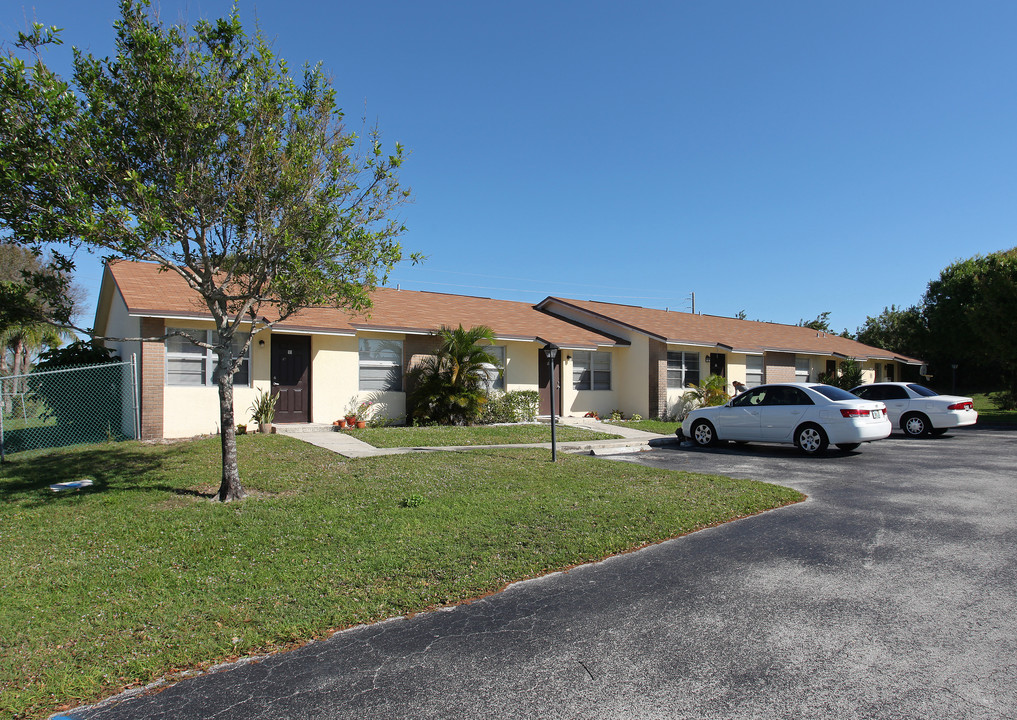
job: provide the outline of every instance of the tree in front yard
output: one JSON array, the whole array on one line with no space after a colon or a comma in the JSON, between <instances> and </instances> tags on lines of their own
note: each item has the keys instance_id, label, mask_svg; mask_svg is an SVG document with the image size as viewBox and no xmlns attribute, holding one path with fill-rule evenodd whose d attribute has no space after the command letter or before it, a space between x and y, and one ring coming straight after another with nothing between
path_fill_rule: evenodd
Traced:
<instances>
[{"instance_id":1,"label":"tree in front yard","mask_svg":"<svg viewBox=\"0 0 1017 720\"><path fill-rule=\"evenodd\" d=\"M81 242L109 257L154 262L183 279L207 307L217 329L207 341L203 333L175 332L216 355L222 443L222 477L218 496L223 502L244 497L236 457L233 381L253 337L303 307L320 304L359 310L370 307L369 293L404 256L397 239L404 229L390 214L410 196L396 174L405 154L398 143L391 153L384 151L377 130L362 138L345 128L332 84L319 66L306 66L296 78L259 33L245 35L236 9L227 17L186 26L165 26L154 19L145 0L122 0L114 57L98 58L76 50L73 88L48 70L37 53L32 66L10 53L1 59L0 166L4 167L0 222L23 245L47 241ZM38 27L18 40L23 49L36 51L57 39L54 31ZM233 340L241 330L251 330L242 344Z\"/></svg>"},{"instance_id":2,"label":"tree in front yard","mask_svg":"<svg viewBox=\"0 0 1017 720\"><path fill-rule=\"evenodd\" d=\"M499 367L499 360L480 345L481 341L491 344L494 340L493 330L486 326L474 326L467 330L461 325L457 328L442 326L437 333L439 343L434 355L428 356L409 373L409 389L407 403L410 420L415 422L454 425L466 425L475 422L480 416L488 399L489 366Z\"/></svg>"}]
</instances>

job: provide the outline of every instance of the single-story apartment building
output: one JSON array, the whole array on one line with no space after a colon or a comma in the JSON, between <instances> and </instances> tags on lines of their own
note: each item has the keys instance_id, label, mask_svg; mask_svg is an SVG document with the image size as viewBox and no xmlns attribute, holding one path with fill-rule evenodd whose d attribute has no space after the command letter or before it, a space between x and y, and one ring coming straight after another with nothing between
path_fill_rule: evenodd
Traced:
<instances>
[{"instance_id":1,"label":"single-story apartment building","mask_svg":"<svg viewBox=\"0 0 1017 720\"><path fill-rule=\"evenodd\" d=\"M501 390L538 390L543 413L549 413L551 367L542 349L549 343L560 347L554 366L556 414L579 417L591 410L605 415L613 410L650 417L665 416L685 387L715 373L750 386L767 381L815 380L849 357L861 363L866 380L895 379L905 366L921 362L808 328L604 303L549 297L537 304L440 293L379 288L372 295L373 308L361 314L325 307L305 308L269 329L257 334L234 382L236 421L244 422L253 399L264 389L278 394L276 423L330 423L364 400L375 400L384 416L395 419L406 415L405 373L435 348L434 331L441 326L491 326L497 341L492 349L505 369L494 385ZM212 379L215 355L177 336L159 342L107 341L123 357L138 356L142 437L148 439L183 437L219 431L218 394ZM108 337L160 337L173 328L212 332L211 316L201 299L175 274L150 263L122 261L108 264L104 270L95 323L96 333Z\"/></svg>"}]
</instances>

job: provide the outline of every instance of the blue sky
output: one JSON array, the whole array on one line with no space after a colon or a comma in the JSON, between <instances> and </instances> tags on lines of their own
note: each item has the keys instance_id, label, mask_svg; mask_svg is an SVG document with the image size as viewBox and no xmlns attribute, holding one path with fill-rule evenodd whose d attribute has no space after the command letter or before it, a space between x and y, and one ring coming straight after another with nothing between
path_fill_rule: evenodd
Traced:
<instances>
[{"instance_id":1,"label":"blue sky","mask_svg":"<svg viewBox=\"0 0 1017 720\"><path fill-rule=\"evenodd\" d=\"M291 66L320 61L334 76L340 102L354 125L377 121L387 141L399 141L412 151L402 177L414 190L414 202L399 211L406 225L403 247L429 256L424 265L399 267L391 279L401 287L535 302L550 294L688 311L693 291L699 312L791 323L830 311L833 328L853 330L886 306L915 304L929 281L954 260L1017 246L1017 42L1017 2L752 2L748 1L641 3L573 2L277 2L239 3L245 28L257 22ZM0 17L0 38L11 39L27 18L63 27L65 42L104 55L111 51L117 4L110 0L40 0L12 7ZM227 14L228 1L166 1L160 5L162 19L173 22ZM90 324L100 274L97 261L82 257L78 281L91 292L86 324ZM67 67L69 50L47 57L54 67Z\"/></svg>"}]
</instances>

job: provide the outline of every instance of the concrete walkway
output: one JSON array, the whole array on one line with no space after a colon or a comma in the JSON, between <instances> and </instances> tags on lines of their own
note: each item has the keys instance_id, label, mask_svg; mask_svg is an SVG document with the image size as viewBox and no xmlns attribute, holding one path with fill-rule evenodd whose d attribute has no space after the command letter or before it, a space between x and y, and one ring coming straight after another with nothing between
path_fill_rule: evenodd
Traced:
<instances>
[{"instance_id":1,"label":"concrete walkway","mask_svg":"<svg viewBox=\"0 0 1017 720\"><path fill-rule=\"evenodd\" d=\"M418 452L443 451L458 451L484 448L523 447L550 449L551 443L540 443L509 445L427 446L392 448L377 448L325 424L275 425L277 433L286 435L350 458L355 458ZM610 435L619 435L623 437L613 439L558 442L557 447L564 452L583 453L598 455L607 455L642 451L661 446L677 444L677 438L672 435L663 435L641 431L622 424L606 423L585 418L559 418L556 422Z\"/></svg>"}]
</instances>

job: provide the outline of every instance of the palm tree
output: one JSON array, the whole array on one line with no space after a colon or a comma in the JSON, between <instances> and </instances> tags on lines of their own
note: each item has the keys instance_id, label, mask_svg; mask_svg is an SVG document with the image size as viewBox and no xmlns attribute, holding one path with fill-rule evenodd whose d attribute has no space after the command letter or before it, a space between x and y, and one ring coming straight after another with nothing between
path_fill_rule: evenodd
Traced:
<instances>
[{"instance_id":1,"label":"palm tree","mask_svg":"<svg viewBox=\"0 0 1017 720\"><path fill-rule=\"evenodd\" d=\"M6 325L0 329L0 376L21 376L27 374L31 369L32 358L45 347L58 347L62 342L62 338L66 333L47 323L37 322L26 322ZM27 389L26 378L14 379L9 386L4 388L3 411L10 412L12 397L8 394L23 392ZM12 357L8 364L8 354Z\"/></svg>"},{"instance_id":2,"label":"palm tree","mask_svg":"<svg viewBox=\"0 0 1017 720\"><path fill-rule=\"evenodd\" d=\"M439 343L434 355L428 357L409 373L411 387L407 399L410 417L415 421L462 425L469 424L477 419L487 401L488 366L499 367L499 360L478 343L494 343L493 331L487 326L474 326L467 330L461 325L456 329L443 325L436 333Z\"/></svg>"}]
</instances>

